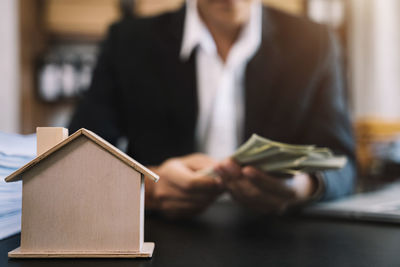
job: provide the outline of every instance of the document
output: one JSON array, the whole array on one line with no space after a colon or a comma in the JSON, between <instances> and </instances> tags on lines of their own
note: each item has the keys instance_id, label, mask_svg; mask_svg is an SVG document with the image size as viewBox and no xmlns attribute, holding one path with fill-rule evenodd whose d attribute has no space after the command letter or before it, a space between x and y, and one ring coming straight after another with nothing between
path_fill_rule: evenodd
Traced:
<instances>
[{"instance_id":1,"label":"document","mask_svg":"<svg viewBox=\"0 0 400 267\"><path fill-rule=\"evenodd\" d=\"M21 223L22 188L22 181L17 182L7 183L3 179L33 159L36 154L36 135L28 135L8 134L0 132L0 240L17 233L20 231Z\"/></svg>"}]
</instances>

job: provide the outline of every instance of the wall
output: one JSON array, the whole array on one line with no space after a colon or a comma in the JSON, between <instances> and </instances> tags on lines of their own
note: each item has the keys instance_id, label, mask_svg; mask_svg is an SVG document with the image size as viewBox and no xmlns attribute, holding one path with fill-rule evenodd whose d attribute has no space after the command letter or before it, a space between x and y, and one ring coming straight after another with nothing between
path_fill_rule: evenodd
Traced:
<instances>
[{"instance_id":1,"label":"wall","mask_svg":"<svg viewBox=\"0 0 400 267\"><path fill-rule=\"evenodd\" d=\"M18 1L14 0L1 0L0 3L0 79L0 131L11 132L19 132L19 85L18 81L19 77L18 68L18 21L17 17Z\"/></svg>"},{"instance_id":2,"label":"wall","mask_svg":"<svg viewBox=\"0 0 400 267\"><path fill-rule=\"evenodd\" d=\"M351 84L353 91L353 102L355 117L359 119L369 117L374 117L386 119L400 119L400 15L400 1L396 0L352 0L350 39L351 45L350 57L351 67Z\"/></svg>"}]
</instances>

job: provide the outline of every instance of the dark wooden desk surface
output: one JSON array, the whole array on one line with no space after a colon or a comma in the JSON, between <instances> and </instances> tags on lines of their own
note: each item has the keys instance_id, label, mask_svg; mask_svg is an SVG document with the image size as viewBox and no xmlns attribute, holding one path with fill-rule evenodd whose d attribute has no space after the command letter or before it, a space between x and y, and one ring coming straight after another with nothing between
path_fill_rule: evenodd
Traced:
<instances>
[{"instance_id":1,"label":"dark wooden desk surface","mask_svg":"<svg viewBox=\"0 0 400 267\"><path fill-rule=\"evenodd\" d=\"M181 222L171 222L152 217L146 217L145 241L156 241L156 248L152 259L143 260L133 259L50 259L45 260L37 259L7 259L7 252L19 245L19 234L0 242L0 266L138 266L142 267L149 266L199 266L203 267L220 266L301 266L400 266L400 226L388 224L368 223L297 217L274 217L258 216L247 213L232 204L216 204L201 216L191 221Z\"/></svg>"}]
</instances>

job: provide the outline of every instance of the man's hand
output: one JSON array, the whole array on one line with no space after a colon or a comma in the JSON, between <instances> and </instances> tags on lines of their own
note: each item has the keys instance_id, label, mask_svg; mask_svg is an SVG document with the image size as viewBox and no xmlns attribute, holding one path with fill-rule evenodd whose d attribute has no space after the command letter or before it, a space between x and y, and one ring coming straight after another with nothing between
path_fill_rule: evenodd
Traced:
<instances>
[{"instance_id":1,"label":"man's hand","mask_svg":"<svg viewBox=\"0 0 400 267\"><path fill-rule=\"evenodd\" d=\"M146 183L146 208L160 211L161 213L170 218L189 217L201 212L211 204L215 200L217 196L223 192L223 185L219 180L208 177L198 173L197 171L214 167L217 163L208 156L201 154L193 154L179 158L174 158L167 160L158 167L150 168L160 176L160 179L156 184L151 181Z\"/></svg>"},{"instance_id":2,"label":"man's hand","mask_svg":"<svg viewBox=\"0 0 400 267\"><path fill-rule=\"evenodd\" d=\"M214 169L220 176L227 189L235 200L254 210L264 213L282 213L290 206L306 200L315 190L315 182L308 174L302 174L287 180L272 177L252 167L248 166L242 168L232 160L228 159L217 165Z\"/></svg>"}]
</instances>

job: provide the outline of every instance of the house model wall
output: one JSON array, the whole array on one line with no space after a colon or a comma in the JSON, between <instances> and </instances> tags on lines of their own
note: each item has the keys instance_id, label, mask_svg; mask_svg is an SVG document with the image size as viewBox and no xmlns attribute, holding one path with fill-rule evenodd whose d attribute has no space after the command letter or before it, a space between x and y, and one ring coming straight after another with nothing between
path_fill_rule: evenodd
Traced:
<instances>
[{"instance_id":1,"label":"house model wall","mask_svg":"<svg viewBox=\"0 0 400 267\"><path fill-rule=\"evenodd\" d=\"M41 155L33 163L25 165L26 170L21 172L18 177L23 180L23 192L21 238L21 247L16 251L9 253L10 256L42 257L47 256L61 257L110 256L126 257L141 256L150 256L154 247L154 243L144 243L144 183L145 175L153 175L154 180L158 180L157 176L94 134L86 130L82 129L67 139ZM7 180L13 180L12 174Z\"/></svg>"}]
</instances>

